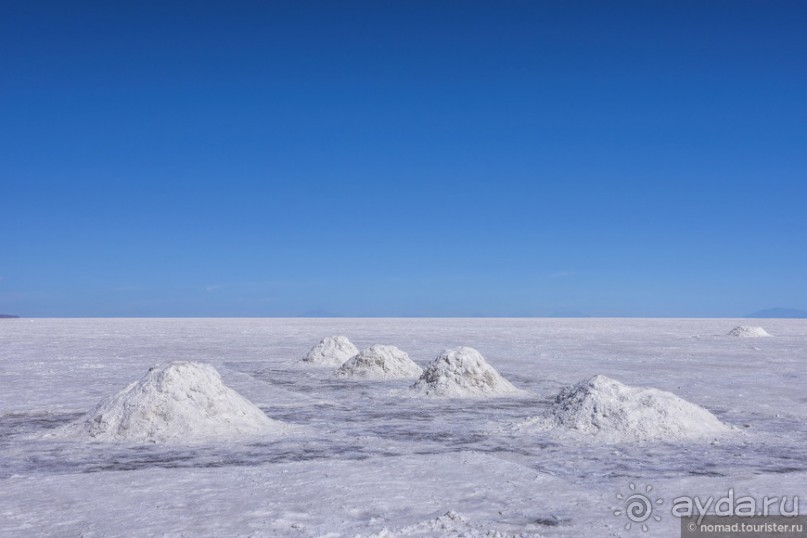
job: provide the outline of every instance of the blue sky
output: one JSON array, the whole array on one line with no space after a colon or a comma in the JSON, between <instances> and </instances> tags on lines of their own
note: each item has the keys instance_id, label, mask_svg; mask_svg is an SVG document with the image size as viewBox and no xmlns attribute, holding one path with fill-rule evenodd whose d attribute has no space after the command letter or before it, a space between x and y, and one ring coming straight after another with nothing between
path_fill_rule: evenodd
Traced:
<instances>
[{"instance_id":1,"label":"blue sky","mask_svg":"<svg viewBox=\"0 0 807 538\"><path fill-rule=\"evenodd\" d=\"M807 31L807 5L802 2L516 2L129 2L4 2L0 8L0 176L0 311L30 316L285 316L321 310L348 315L527 316L569 311L618 316L735 316L773 306L807 308Z\"/></svg>"}]
</instances>

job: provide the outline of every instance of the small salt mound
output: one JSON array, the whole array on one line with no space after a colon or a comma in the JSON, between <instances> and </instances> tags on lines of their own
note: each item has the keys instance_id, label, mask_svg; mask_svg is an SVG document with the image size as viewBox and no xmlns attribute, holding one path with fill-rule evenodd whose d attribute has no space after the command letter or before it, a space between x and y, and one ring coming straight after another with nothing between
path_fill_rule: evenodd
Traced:
<instances>
[{"instance_id":1,"label":"small salt mound","mask_svg":"<svg viewBox=\"0 0 807 538\"><path fill-rule=\"evenodd\" d=\"M764 328L756 326L737 326L728 333L729 336L742 337L769 337L771 336Z\"/></svg>"},{"instance_id":2,"label":"small salt mound","mask_svg":"<svg viewBox=\"0 0 807 538\"><path fill-rule=\"evenodd\" d=\"M443 352L431 363L411 389L425 396L448 397L500 396L520 394L524 392L515 387L490 366L478 351L469 347L459 347Z\"/></svg>"},{"instance_id":3,"label":"small salt mound","mask_svg":"<svg viewBox=\"0 0 807 538\"><path fill-rule=\"evenodd\" d=\"M702 438L728 432L731 428L721 422L708 411L671 393L651 388L628 386L605 376L598 375L561 390L556 398L547 420L550 426L589 434L608 441L651 441Z\"/></svg>"},{"instance_id":4,"label":"small salt mound","mask_svg":"<svg viewBox=\"0 0 807 538\"><path fill-rule=\"evenodd\" d=\"M509 536L485 527L477 522L470 521L463 515L453 511L449 511L443 515L432 519L426 520L394 530L385 527L380 531L370 535L365 538L395 538L406 536L440 536L446 538L485 538ZM359 538L364 538L362 535L355 535Z\"/></svg>"},{"instance_id":5,"label":"small salt mound","mask_svg":"<svg viewBox=\"0 0 807 538\"><path fill-rule=\"evenodd\" d=\"M359 352L356 346L345 336L330 336L325 338L311 349L302 359L305 362L315 364L331 366L339 366Z\"/></svg>"},{"instance_id":6,"label":"small salt mound","mask_svg":"<svg viewBox=\"0 0 807 538\"><path fill-rule=\"evenodd\" d=\"M102 401L86 414L67 425L54 435L60 437L106 441L121 441L151 443L190 443L208 440L233 440L243 436L278 433L284 429L283 423L269 419L260 409L224 384L219 374L213 367L201 363L178 361L154 367L142 378L118 393Z\"/></svg>"},{"instance_id":7,"label":"small salt mound","mask_svg":"<svg viewBox=\"0 0 807 538\"><path fill-rule=\"evenodd\" d=\"M423 372L422 368L412 361L407 353L394 346L388 345L374 345L365 349L345 362L337 371L336 375L347 378L370 379L395 379L418 378Z\"/></svg>"}]
</instances>

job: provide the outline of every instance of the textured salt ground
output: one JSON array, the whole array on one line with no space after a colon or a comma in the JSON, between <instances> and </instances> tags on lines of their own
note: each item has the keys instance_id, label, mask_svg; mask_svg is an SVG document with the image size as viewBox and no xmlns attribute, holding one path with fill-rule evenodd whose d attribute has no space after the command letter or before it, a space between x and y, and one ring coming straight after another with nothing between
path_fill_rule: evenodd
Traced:
<instances>
[{"instance_id":1,"label":"textured salt ground","mask_svg":"<svg viewBox=\"0 0 807 538\"><path fill-rule=\"evenodd\" d=\"M395 382L334 382L326 371L300 380L296 370L255 371L255 377L270 386L286 386L295 378L302 395L319 394L317 404L305 398L301 406L278 405L262 407L267 414L290 424L305 426L308 432L291 438L239 445L212 446L189 449L141 449L137 451L93 449L81 443L61 444L13 440L12 436L42 431L75 418L75 414L0 417L0 447L6 437L13 459L0 462L0 476L7 476L24 467L30 472L96 472L100 470L124 470L157 467L219 467L300 461L363 460L413 454L429 455L474 450L517 461L531 469L556 475L585 477L590 469L569 458L567 443L536 432L513 432L501 425L530 418L538 410L549 412L558 383L535 383L534 391L544 393L521 398L484 400L484 405L468 405L466 400L399 399ZM730 476L734 467L756 472L787 473L807 469L807 448L792 445L779 434L784 430L796 437L807 435L807 425L757 414L744 416L747 426L736 439L713 445L698 444L612 447L574 443L576 452L603 476L627 476L638 468L661 475L713 474Z\"/></svg>"},{"instance_id":2,"label":"textured salt ground","mask_svg":"<svg viewBox=\"0 0 807 538\"><path fill-rule=\"evenodd\" d=\"M31 509L58 504L63 518L51 525L52 533L114 535L136 528L135 535L183 533L190 535L221 536L266 535L319 536L329 533L344 536L406 526L421 530L433 526L428 523L449 511L446 506L462 504L474 515L465 519L469 527L512 534L526 532L533 536L556 521L567 529L573 528L562 500L577 503L594 500L596 495L571 487L550 503L535 503L540 488L560 486L561 479L524 473L522 467L488 456L468 452L433 456L412 456L370 461L360 465L350 461L332 461L327 468L307 461L254 468L231 468L226 476L217 469L148 469L133 473L105 473L105 480L97 485L95 505L87 506L84 487L94 482L94 474L52 475L26 489L24 495L11 498L3 491L0 495L7 517L0 525L0 529L12 532L37 526ZM106 514L89 527L81 523L95 510ZM207 516L203 519L189 518L188 507ZM221 491L240 491L244 497L221 496ZM470 475L479 481L470 491L466 487ZM371 487L383 480L383 495ZM282 510L277 510L278 493L282 493ZM412 486L417 486L417 498L412 498ZM16 487L18 477L8 479Z\"/></svg>"},{"instance_id":3,"label":"textured salt ground","mask_svg":"<svg viewBox=\"0 0 807 538\"><path fill-rule=\"evenodd\" d=\"M453 509L474 528L508 531L521 526L546 536L619 536L622 522L611 514L613 495L630 481L649 482L668 498L683 494L725 494L728 487L760 494L803 493L807 404L803 391L806 323L774 321L767 327L778 337L753 341L717 337L739 322L716 320L48 320L0 332L0 382L11 391L0 391L0 505L4 514L0 534L77 535L126 534L126 529L142 529L142 535L188 531L194 535L315 535L331 531L348 536L426 525ZM192 448L150 447L138 452L119 447L98 448L79 443L48 443L20 438L70 420L168 354L173 358L213 361L226 383L276 419L309 426L310 431L298 438L246 445L217 444ZM582 446L536 433L512 436L497 425L526 418L547 407L560 388L599 371L632 385L652 385L700 403L727 423L749 426L737 440L714 445ZM422 366L445 346L463 342L478 348L502 374L529 393L526 398L485 400L482 406L463 401L398 398L408 383L338 381L330 370L297 368L294 363L320 335L353 334L361 347L380 341L396 342ZM483 457L490 474L454 468L446 458L469 452ZM503 476L510 493L489 494L491 475ZM527 525L556 516L566 521L563 526ZM376 497L377 490L390 487L397 492L393 501ZM429 469L428 480L401 470L413 467ZM672 535L675 523L668 518L658 530L661 535ZM498 516L496 498L514 507ZM504 471L496 462L512 463L519 472ZM309 498L323 501L312 510Z\"/></svg>"},{"instance_id":4,"label":"textured salt ground","mask_svg":"<svg viewBox=\"0 0 807 538\"><path fill-rule=\"evenodd\" d=\"M526 472L522 467L491 456L469 453L437 456L410 456L389 460L371 460L361 465L349 461L284 463L270 466L215 469L145 469L135 472L105 472L101 481L98 474L53 474L32 480L20 475L6 480L0 494L4 517L0 522L0 532L10 536L34 532L43 536L182 535L205 536L336 536L372 535L387 529L398 530L402 536L416 536L451 509L462 515L471 529L527 536L621 536L622 521L611 514L616 505L615 495L637 476L606 479L593 475L578 483L543 474ZM794 474L789 484L779 476L738 476L731 483L738 491L798 496L807 473ZM708 476L680 478L654 477L655 491L668 495L684 493L725 496L724 482ZM673 536L678 522L667 515L654 529L654 536ZM372 486L383 483L383 496ZM439 531L424 536L442 536Z\"/></svg>"}]
</instances>

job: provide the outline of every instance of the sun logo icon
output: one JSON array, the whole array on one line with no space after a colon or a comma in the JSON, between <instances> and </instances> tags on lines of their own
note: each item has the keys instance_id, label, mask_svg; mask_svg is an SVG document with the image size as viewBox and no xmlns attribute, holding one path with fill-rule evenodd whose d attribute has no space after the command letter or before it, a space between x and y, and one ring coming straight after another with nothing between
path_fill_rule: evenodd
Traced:
<instances>
[{"instance_id":1,"label":"sun logo icon","mask_svg":"<svg viewBox=\"0 0 807 538\"><path fill-rule=\"evenodd\" d=\"M618 517L624 515L630 521L624 526L625 530L630 530L634 524L641 524L642 531L647 532L649 528L647 524L651 517L656 521L661 521L661 515L653 515L653 511L654 505L660 505L664 502L663 498L650 499L653 488L651 485L645 485L643 493L637 492L637 488L634 483L630 483L629 488L630 492L625 496L620 492L616 494L616 498L622 502L623 506L615 510L613 514Z\"/></svg>"}]
</instances>

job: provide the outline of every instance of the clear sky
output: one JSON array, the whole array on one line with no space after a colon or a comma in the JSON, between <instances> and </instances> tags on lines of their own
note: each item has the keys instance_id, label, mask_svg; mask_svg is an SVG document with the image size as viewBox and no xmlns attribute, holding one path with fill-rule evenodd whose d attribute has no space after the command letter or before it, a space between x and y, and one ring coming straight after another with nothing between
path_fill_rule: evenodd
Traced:
<instances>
[{"instance_id":1,"label":"clear sky","mask_svg":"<svg viewBox=\"0 0 807 538\"><path fill-rule=\"evenodd\" d=\"M801 1L567 1L169 2L38 2L34 0L0 3L0 312L31 316L283 316L325 311L347 315L545 315L560 311L619 316L736 316L773 306L807 308L807 5Z\"/></svg>"}]
</instances>

